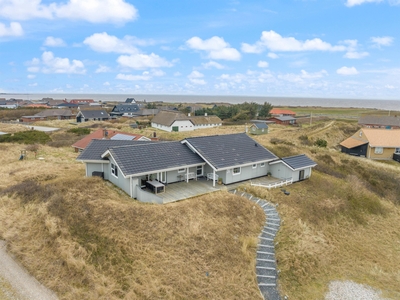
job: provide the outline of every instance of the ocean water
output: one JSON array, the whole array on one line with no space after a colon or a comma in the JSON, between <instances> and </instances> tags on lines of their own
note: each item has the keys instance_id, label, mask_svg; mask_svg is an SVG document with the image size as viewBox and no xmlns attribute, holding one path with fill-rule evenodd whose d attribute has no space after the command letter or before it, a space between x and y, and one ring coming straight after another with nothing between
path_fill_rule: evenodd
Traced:
<instances>
[{"instance_id":1,"label":"ocean water","mask_svg":"<svg viewBox=\"0 0 400 300\"><path fill-rule=\"evenodd\" d=\"M383 100L361 99L318 98L284 97L268 97L246 96L212 96L190 95L159 95L111 94L55 94L50 93L46 94L0 94L0 98L10 99L11 98L29 100L41 100L42 98L49 97L55 99L65 99L69 100L76 99L92 99L105 102L110 101L124 101L128 98L134 98L140 101L145 100L149 102L154 101L160 101L172 103L228 103L235 104L247 102L254 102L262 104L268 102L275 106L300 106L307 107L311 106L320 107L340 107L371 108L387 110L400 110L400 100Z\"/></svg>"}]
</instances>

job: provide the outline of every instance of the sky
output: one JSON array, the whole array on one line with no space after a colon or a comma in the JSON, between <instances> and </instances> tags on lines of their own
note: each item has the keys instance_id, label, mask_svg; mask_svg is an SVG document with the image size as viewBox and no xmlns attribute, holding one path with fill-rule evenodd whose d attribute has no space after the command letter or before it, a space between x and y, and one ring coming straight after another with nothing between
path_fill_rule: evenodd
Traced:
<instances>
[{"instance_id":1,"label":"sky","mask_svg":"<svg viewBox=\"0 0 400 300\"><path fill-rule=\"evenodd\" d=\"M400 0L212 0L138 0L0 0L0 93L34 93L159 94L311 97L400 100Z\"/></svg>"}]
</instances>

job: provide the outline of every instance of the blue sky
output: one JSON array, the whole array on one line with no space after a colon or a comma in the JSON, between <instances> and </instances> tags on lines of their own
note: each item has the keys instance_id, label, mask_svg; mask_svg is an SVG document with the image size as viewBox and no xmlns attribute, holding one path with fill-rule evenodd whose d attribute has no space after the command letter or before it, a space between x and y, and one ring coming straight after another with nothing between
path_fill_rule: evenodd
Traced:
<instances>
[{"instance_id":1,"label":"blue sky","mask_svg":"<svg viewBox=\"0 0 400 300\"><path fill-rule=\"evenodd\" d=\"M223 95L325 97L381 99L400 99L400 0L271 0L267 1L243 0L168 0L66 0L62 1L36 0L0 0L0 93L105 93Z\"/></svg>"}]
</instances>

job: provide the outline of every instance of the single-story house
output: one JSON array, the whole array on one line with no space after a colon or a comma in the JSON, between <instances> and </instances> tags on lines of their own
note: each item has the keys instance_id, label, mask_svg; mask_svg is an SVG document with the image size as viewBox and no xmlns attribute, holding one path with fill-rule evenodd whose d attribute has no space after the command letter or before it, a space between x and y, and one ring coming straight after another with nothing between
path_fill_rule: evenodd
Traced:
<instances>
[{"instance_id":1,"label":"single-story house","mask_svg":"<svg viewBox=\"0 0 400 300\"><path fill-rule=\"evenodd\" d=\"M291 125L296 124L296 118L289 116L283 116L281 117L272 117L267 120L270 121L271 121L277 124L286 125Z\"/></svg>"},{"instance_id":2,"label":"single-story house","mask_svg":"<svg viewBox=\"0 0 400 300\"><path fill-rule=\"evenodd\" d=\"M289 116L294 117L296 116L296 112L290 111L292 110L288 110L277 108L272 108L269 115L277 117Z\"/></svg>"},{"instance_id":3,"label":"single-story house","mask_svg":"<svg viewBox=\"0 0 400 300\"><path fill-rule=\"evenodd\" d=\"M293 182L301 181L307 179L311 176L311 172L312 168L316 166L317 164L305 155L303 154L299 155L282 158L279 160L269 163L270 167L270 171L273 176L282 179L289 179L291 178Z\"/></svg>"},{"instance_id":4,"label":"single-story house","mask_svg":"<svg viewBox=\"0 0 400 300\"><path fill-rule=\"evenodd\" d=\"M75 152L82 152L88 145L92 140L97 139L105 139L118 140L141 141L150 141L151 139L139 134L126 133L124 132L112 130L104 129L100 128L90 134L89 134L80 140L74 143L72 146L75 150Z\"/></svg>"},{"instance_id":5,"label":"single-story house","mask_svg":"<svg viewBox=\"0 0 400 300\"><path fill-rule=\"evenodd\" d=\"M88 104L96 102L92 99L71 99L73 100L69 101L69 103L74 104Z\"/></svg>"},{"instance_id":6,"label":"single-story house","mask_svg":"<svg viewBox=\"0 0 400 300\"><path fill-rule=\"evenodd\" d=\"M265 121L263 122L254 122L250 125L249 129L249 133L254 135L258 135L267 134L269 128Z\"/></svg>"},{"instance_id":7,"label":"single-story house","mask_svg":"<svg viewBox=\"0 0 400 300\"><path fill-rule=\"evenodd\" d=\"M104 110L103 109L99 110L80 110L76 116L76 120L79 124L81 122L92 121L104 121L110 119L110 117L108 113Z\"/></svg>"},{"instance_id":8,"label":"single-story house","mask_svg":"<svg viewBox=\"0 0 400 300\"><path fill-rule=\"evenodd\" d=\"M200 116L196 116L186 115L180 112L174 111L161 111L151 120L151 127L170 132L175 131L190 131L198 129L210 128L220 126L223 124L220 118L216 116L206 116L208 115Z\"/></svg>"},{"instance_id":9,"label":"single-story house","mask_svg":"<svg viewBox=\"0 0 400 300\"><path fill-rule=\"evenodd\" d=\"M362 128L352 136L340 143L341 151L348 154L358 156L363 156L370 159L385 160L395 159L400 156L400 130L377 129L367 128Z\"/></svg>"},{"instance_id":10,"label":"single-story house","mask_svg":"<svg viewBox=\"0 0 400 300\"><path fill-rule=\"evenodd\" d=\"M32 116L22 116L20 120L22 121L20 122L32 122L42 120L64 120L71 119L75 118L75 116L70 109L46 109Z\"/></svg>"},{"instance_id":11,"label":"single-story house","mask_svg":"<svg viewBox=\"0 0 400 300\"><path fill-rule=\"evenodd\" d=\"M123 103L115 105L110 113L111 116L115 116L119 117L124 115L125 116L133 116L137 114L140 110L140 108L138 104L134 103Z\"/></svg>"},{"instance_id":12,"label":"single-story house","mask_svg":"<svg viewBox=\"0 0 400 300\"><path fill-rule=\"evenodd\" d=\"M400 117L394 116L382 116L366 115L360 117L358 123L360 125L363 127L370 128L376 128L395 129L399 129L400 127Z\"/></svg>"},{"instance_id":13,"label":"single-story house","mask_svg":"<svg viewBox=\"0 0 400 300\"><path fill-rule=\"evenodd\" d=\"M110 181L119 187L132 197L145 202L146 195L140 190L145 184L155 182L154 189L176 182L204 177L212 181L214 187L218 179L225 184L229 184L264 176L270 174L282 179L290 176L290 171L296 177L294 181L300 180L310 177L311 169L315 164L304 156L296 159L280 159L274 154L244 133L236 134L221 135L187 138L179 142L157 142L110 140L93 140L76 159L86 164L86 176L100 175L105 179Z\"/></svg>"}]
</instances>

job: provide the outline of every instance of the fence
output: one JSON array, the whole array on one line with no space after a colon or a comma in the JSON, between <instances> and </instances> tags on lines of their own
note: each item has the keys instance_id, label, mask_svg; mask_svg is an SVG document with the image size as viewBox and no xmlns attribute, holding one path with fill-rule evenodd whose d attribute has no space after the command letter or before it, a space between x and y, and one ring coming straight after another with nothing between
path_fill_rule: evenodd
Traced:
<instances>
[{"instance_id":1,"label":"fence","mask_svg":"<svg viewBox=\"0 0 400 300\"><path fill-rule=\"evenodd\" d=\"M292 184L293 182L293 178L289 178L291 179L286 179L281 181L270 183L255 183L251 182L251 186L254 186L265 187L269 189L274 188L280 187L285 185Z\"/></svg>"}]
</instances>

